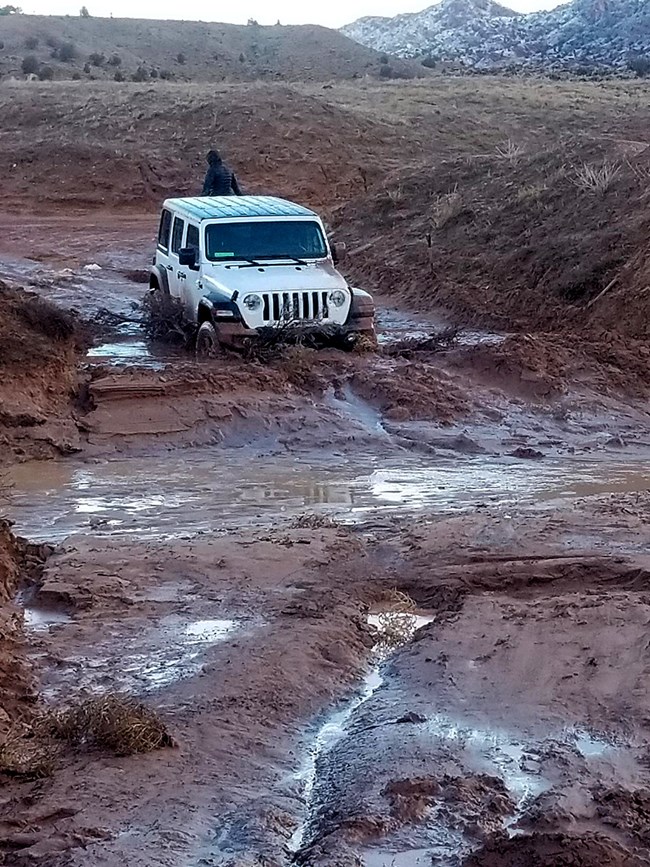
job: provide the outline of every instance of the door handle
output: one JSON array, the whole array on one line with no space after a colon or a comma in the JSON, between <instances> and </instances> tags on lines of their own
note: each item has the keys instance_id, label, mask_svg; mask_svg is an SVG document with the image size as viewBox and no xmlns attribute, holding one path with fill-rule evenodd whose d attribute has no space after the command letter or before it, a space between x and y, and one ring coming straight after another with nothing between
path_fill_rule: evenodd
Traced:
<instances>
[{"instance_id":1,"label":"door handle","mask_svg":"<svg viewBox=\"0 0 650 867\"><path fill-rule=\"evenodd\" d=\"M187 275L183 272L182 271L178 271L177 273L177 277L182 280L185 280Z\"/></svg>"}]
</instances>

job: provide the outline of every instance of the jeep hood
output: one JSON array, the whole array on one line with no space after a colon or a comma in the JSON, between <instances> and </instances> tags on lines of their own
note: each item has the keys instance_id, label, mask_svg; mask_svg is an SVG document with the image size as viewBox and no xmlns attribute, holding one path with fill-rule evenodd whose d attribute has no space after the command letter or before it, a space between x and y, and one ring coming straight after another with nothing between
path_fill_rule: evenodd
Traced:
<instances>
[{"instance_id":1,"label":"jeep hood","mask_svg":"<svg viewBox=\"0 0 650 867\"><path fill-rule=\"evenodd\" d=\"M308 291L312 290L329 291L348 288L347 282L330 262L318 262L300 266L295 264L267 265L240 267L236 265L225 265L221 263L210 263L204 266L203 280L204 288L216 290L230 297L236 292L241 296L251 293L282 291Z\"/></svg>"}]
</instances>

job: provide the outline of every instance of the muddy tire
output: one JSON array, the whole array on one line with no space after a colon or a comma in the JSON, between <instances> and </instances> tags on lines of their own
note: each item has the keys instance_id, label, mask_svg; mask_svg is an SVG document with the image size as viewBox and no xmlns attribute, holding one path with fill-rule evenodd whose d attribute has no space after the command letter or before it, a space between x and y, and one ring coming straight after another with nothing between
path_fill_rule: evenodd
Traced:
<instances>
[{"instance_id":1,"label":"muddy tire","mask_svg":"<svg viewBox=\"0 0 650 867\"><path fill-rule=\"evenodd\" d=\"M222 349L216 329L212 323L206 321L201 324L197 333L196 340L196 356L200 359L206 359L218 357L222 354Z\"/></svg>"}]
</instances>

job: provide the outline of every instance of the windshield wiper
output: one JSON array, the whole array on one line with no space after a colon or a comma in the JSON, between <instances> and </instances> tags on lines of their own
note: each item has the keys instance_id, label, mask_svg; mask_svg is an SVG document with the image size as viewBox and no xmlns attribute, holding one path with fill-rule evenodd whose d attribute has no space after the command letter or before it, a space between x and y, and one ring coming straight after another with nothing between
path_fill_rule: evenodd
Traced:
<instances>
[{"instance_id":1,"label":"windshield wiper","mask_svg":"<svg viewBox=\"0 0 650 867\"><path fill-rule=\"evenodd\" d=\"M229 260L231 265L236 265L240 268L255 267L261 267L263 263L250 258L245 257L241 257L235 260ZM239 264L244 263L246 264Z\"/></svg>"},{"instance_id":2,"label":"windshield wiper","mask_svg":"<svg viewBox=\"0 0 650 867\"><path fill-rule=\"evenodd\" d=\"M277 255L279 256L268 257L269 260L284 260L282 261L269 261L265 258L260 261L245 260L250 262L253 264L262 267L268 267L281 266L285 264L286 260L289 260L301 266L306 266L310 263L306 261L293 256L285 255ZM248 265L243 265L239 267L251 267Z\"/></svg>"}]
</instances>

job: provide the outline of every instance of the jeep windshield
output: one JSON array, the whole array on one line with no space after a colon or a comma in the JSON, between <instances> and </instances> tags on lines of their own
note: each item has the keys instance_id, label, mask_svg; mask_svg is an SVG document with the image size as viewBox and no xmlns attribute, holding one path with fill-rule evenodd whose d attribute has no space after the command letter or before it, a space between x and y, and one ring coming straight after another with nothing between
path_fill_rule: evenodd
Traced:
<instances>
[{"instance_id":1,"label":"jeep windshield","mask_svg":"<svg viewBox=\"0 0 650 867\"><path fill-rule=\"evenodd\" d=\"M304 221L243 221L211 224L206 227L206 256L209 261L246 261L254 264L262 260L276 260L287 259L297 261L305 259L324 259L328 254L325 239L318 223L312 220Z\"/></svg>"}]
</instances>

